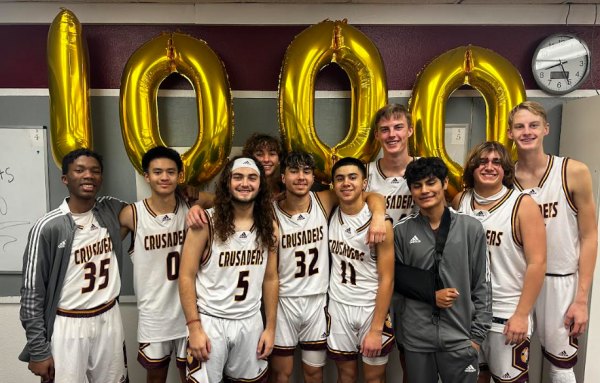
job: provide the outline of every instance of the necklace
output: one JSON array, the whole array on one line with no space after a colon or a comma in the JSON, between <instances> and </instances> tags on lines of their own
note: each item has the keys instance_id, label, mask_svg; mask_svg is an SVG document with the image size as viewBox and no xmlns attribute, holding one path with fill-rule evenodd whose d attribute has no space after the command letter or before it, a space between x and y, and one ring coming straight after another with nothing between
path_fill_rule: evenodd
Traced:
<instances>
[{"instance_id":1,"label":"necklace","mask_svg":"<svg viewBox=\"0 0 600 383\"><path fill-rule=\"evenodd\" d=\"M473 195L477 204L482 205L488 205L497 201L504 196L507 190L506 186L502 185L502 187L499 192L493 195L486 197L484 197L480 195L474 190L473 191Z\"/></svg>"}]
</instances>

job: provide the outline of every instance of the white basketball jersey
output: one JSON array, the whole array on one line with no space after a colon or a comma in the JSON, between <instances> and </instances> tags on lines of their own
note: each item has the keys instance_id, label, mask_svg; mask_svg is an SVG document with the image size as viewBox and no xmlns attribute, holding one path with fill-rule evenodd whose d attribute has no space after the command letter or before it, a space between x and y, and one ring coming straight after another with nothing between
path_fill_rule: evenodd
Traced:
<instances>
[{"instance_id":1,"label":"white basketball jersey","mask_svg":"<svg viewBox=\"0 0 600 383\"><path fill-rule=\"evenodd\" d=\"M415 209L409 188L404 177L400 176L388 177L382 171L379 164L379 160L367 164L367 184L366 191L372 192L376 192L384 196L386 201L386 212L393 220L392 224L396 224L399 220L412 213Z\"/></svg>"},{"instance_id":2,"label":"white basketball jersey","mask_svg":"<svg viewBox=\"0 0 600 383\"><path fill-rule=\"evenodd\" d=\"M515 188L530 194L539 206L545 221L547 237L547 273L560 274L567 274L574 273L578 270L579 252L580 248L576 207L570 196L566 178L566 169L568 158L549 156L549 162L545 173L537 187L525 189L515 180Z\"/></svg>"},{"instance_id":3,"label":"white basketball jersey","mask_svg":"<svg viewBox=\"0 0 600 383\"><path fill-rule=\"evenodd\" d=\"M255 243L257 237L255 227L248 231L237 231L223 243L215 236L213 219L214 209L208 209L207 213L210 233L207 248L210 250L202 262L196 279L197 303L200 312L204 314L227 319L241 319L253 316L260 309L262 293L262 286L267 264L268 252L267 246Z\"/></svg>"},{"instance_id":4,"label":"white basketball jersey","mask_svg":"<svg viewBox=\"0 0 600 383\"><path fill-rule=\"evenodd\" d=\"M459 211L477 218L482 224L486 232L487 246L489 254L489 261L492 283L493 317L508 319L514 314L521 295L527 265L522 246L516 235L515 222L519 206L524 195L514 190L508 190L498 203L489 210L475 209L472 190L467 190L462 196L459 207Z\"/></svg>"},{"instance_id":5,"label":"white basketball jersey","mask_svg":"<svg viewBox=\"0 0 600 383\"><path fill-rule=\"evenodd\" d=\"M310 192L310 203L307 212L291 215L284 211L277 202L273 203L280 231L278 272L279 270L279 296L286 297L295 297L327 293L329 277L329 260L327 215L316 193Z\"/></svg>"},{"instance_id":6,"label":"white basketball jersey","mask_svg":"<svg viewBox=\"0 0 600 383\"><path fill-rule=\"evenodd\" d=\"M65 310L75 310L90 309L104 304L116 298L120 294L121 283L117 259L113 249L113 243L107 229L99 225L91 210L83 214L72 214L76 227L69 263L67 268L59 302L58 308Z\"/></svg>"},{"instance_id":7,"label":"white basketball jersey","mask_svg":"<svg viewBox=\"0 0 600 383\"><path fill-rule=\"evenodd\" d=\"M135 229L130 253L133 264L134 288L138 302L139 319L138 324L138 341L143 343L150 342L160 342L186 336L185 319L181 306L178 291L178 280L180 257L181 251L185 236L185 219L189 208L184 201L178 198L176 207L172 213L164 214L158 214L153 211L146 200L139 201L132 205L134 213L134 225Z\"/></svg>"},{"instance_id":8,"label":"white basketball jersey","mask_svg":"<svg viewBox=\"0 0 600 383\"><path fill-rule=\"evenodd\" d=\"M367 235L372 216L366 204L358 214L350 216L343 213L338 206L334 212L330 221L329 230L329 247L331 258L331 270L329 286L329 295L331 299L352 306L374 306L378 287L378 279L376 253L374 248L366 244Z\"/></svg>"}]
</instances>

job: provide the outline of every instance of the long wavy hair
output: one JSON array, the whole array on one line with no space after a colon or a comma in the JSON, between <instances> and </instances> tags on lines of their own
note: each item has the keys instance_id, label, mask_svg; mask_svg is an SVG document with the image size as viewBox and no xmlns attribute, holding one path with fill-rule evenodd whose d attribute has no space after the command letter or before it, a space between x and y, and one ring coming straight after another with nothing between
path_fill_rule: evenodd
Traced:
<instances>
[{"instance_id":1,"label":"long wavy hair","mask_svg":"<svg viewBox=\"0 0 600 383\"><path fill-rule=\"evenodd\" d=\"M218 181L216 188L214 222L214 227L217 238L224 242L235 233L234 212L234 201L229 189L232 175L232 168L234 161L243 156L236 156L230 160L223 170ZM271 250L275 248L276 240L273 227L274 215L270 190L268 186L263 167L254 157L248 157L253 159L259 170L260 176L260 184L258 193L254 201L253 212L254 226L257 231L257 245L264 244Z\"/></svg>"}]
</instances>

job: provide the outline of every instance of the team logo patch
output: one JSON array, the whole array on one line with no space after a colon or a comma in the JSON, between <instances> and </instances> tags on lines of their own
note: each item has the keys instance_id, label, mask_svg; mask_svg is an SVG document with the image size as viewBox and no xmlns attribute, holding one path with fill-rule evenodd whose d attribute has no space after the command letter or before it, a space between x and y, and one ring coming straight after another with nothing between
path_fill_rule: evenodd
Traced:
<instances>
[{"instance_id":1,"label":"team logo patch","mask_svg":"<svg viewBox=\"0 0 600 383\"><path fill-rule=\"evenodd\" d=\"M411 239L409 243L410 244L414 244L421 243L420 239L415 235L414 235Z\"/></svg>"}]
</instances>

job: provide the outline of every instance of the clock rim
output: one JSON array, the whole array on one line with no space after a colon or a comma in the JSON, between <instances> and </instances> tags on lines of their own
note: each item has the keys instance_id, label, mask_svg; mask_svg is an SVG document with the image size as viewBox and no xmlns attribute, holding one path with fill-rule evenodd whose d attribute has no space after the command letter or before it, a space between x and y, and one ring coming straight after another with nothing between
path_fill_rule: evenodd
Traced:
<instances>
[{"instance_id":1,"label":"clock rim","mask_svg":"<svg viewBox=\"0 0 600 383\"><path fill-rule=\"evenodd\" d=\"M543 39L537 46L532 58L531 64L531 68L534 79L539 88L545 92L550 94L559 95L567 94L576 90L586 81L591 69L591 53L587 44L583 39L572 33L555 33ZM580 81L567 90L561 91L550 89L543 83L538 78L535 68L535 63L540 50L546 46L543 45L554 38L566 36L577 40L585 49L587 53L587 63L584 75L582 76Z\"/></svg>"}]
</instances>

